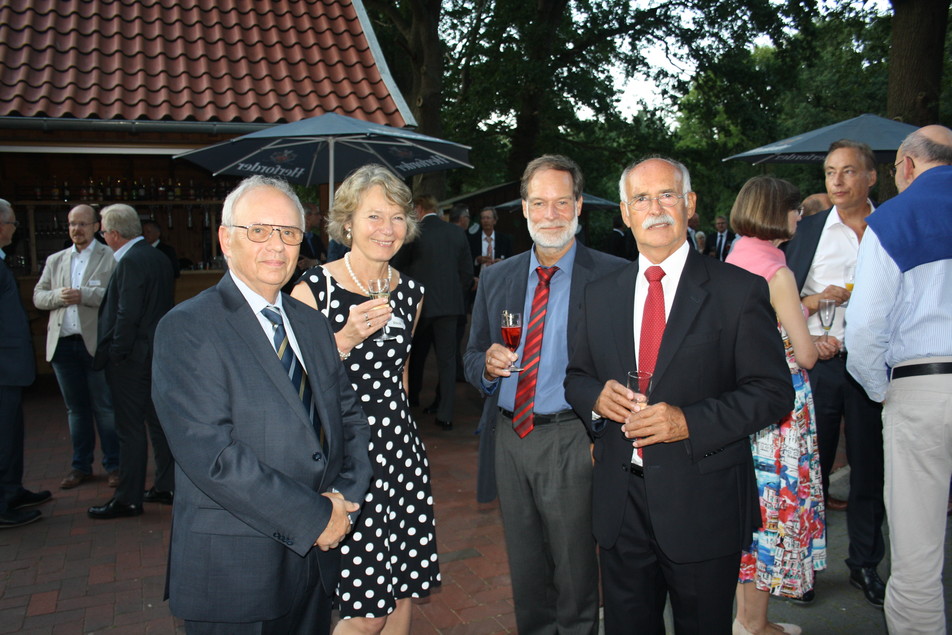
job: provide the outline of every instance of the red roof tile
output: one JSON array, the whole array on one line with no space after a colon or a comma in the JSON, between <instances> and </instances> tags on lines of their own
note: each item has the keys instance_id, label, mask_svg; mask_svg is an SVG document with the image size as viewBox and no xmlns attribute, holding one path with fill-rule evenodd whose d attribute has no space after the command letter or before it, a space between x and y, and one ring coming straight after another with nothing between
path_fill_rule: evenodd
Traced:
<instances>
[{"instance_id":1,"label":"red roof tile","mask_svg":"<svg viewBox=\"0 0 952 635\"><path fill-rule=\"evenodd\" d=\"M400 127L415 123L383 60L374 60L375 38L359 0L91 0L4 0L0 5L0 116L39 116L60 118L284 123L329 112Z\"/></svg>"}]
</instances>

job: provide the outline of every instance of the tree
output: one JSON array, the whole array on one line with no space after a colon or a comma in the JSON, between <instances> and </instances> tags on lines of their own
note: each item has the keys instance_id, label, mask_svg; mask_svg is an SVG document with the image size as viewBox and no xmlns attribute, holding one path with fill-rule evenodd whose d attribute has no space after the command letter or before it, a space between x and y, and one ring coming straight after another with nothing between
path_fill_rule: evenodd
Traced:
<instances>
[{"instance_id":1,"label":"tree","mask_svg":"<svg viewBox=\"0 0 952 635\"><path fill-rule=\"evenodd\" d=\"M894 11L892 23L887 109L888 116L919 126L939 122L939 102L943 69L945 45L951 0L891 0Z\"/></svg>"}]
</instances>

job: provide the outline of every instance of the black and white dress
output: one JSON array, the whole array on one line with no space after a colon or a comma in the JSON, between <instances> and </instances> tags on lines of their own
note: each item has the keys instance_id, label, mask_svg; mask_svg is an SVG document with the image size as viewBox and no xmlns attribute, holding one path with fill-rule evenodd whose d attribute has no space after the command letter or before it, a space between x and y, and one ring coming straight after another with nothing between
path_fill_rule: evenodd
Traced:
<instances>
[{"instance_id":1,"label":"black and white dress","mask_svg":"<svg viewBox=\"0 0 952 635\"><path fill-rule=\"evenodd\" d=\"M353 349L344 364L373 432L369 448L374 470L374 478L354 528L341 547L342 561L337 600L341 618L366 617L384 617L395 609L397 599L425 597L440 581L435 534L435 525L428 459L402 385L403 368L410 351L412 330L418 306L423 297L423 285L402 274L400 282L390 295L394 313L388 328L397 339L376 343L374 334ZM345 325L351 306L367 301L367 297L345 289L321 266L308 270L302 277L314 295L317 307L327 316L336 332Z\"/></svg>"}]
</instances>

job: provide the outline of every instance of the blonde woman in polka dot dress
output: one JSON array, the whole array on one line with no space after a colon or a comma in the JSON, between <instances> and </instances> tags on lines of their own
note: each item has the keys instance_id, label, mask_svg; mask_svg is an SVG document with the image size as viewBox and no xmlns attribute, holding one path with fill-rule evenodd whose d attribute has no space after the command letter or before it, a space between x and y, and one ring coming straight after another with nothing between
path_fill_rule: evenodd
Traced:
<instances>
[{"instance_id":1,"label":"blonde woman in polka dot dress","mask_svg":"<svg viewBox=\"0 0 952 635\"><path fill-rule=\"evenodd\" d=\"M365 633L410 633L411 598L427 596L440 582L436 548L433 507L428 460L406 397L406 365L413 330L418 320L424 291L420 284L392 269L388 263L405 241L414 238L419 231L410 211L410 189L380 165L368 165L352 173L338 189L328 223L328 235L352 249L344 258L306 271L291 295L326 314L335 329L338 350L373 430L369 451L374 467L374 479L351 533L341 546L342 563L337 598L341 619L334 634ZM368 280L390 277L391 300L369 299ZM373 339L386 323L395 339L379 342Z\"/></svg>"}]
</instances>

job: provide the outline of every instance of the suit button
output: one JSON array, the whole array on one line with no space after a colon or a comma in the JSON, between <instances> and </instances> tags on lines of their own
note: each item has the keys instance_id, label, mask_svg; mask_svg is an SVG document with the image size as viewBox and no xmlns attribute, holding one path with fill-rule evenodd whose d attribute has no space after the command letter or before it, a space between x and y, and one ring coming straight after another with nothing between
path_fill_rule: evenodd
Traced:
<instances>
[{"instance_id":1,"label":"suit button","mask_svg":"<svg viewBox=\"0 0 952 635\"><path fill-rule=\"evenodd\" d=\"M315 461L321 461L322 459L322 455L320 452L316 452L312 455L312 459Z\"/></svg>"}]
</instances>

